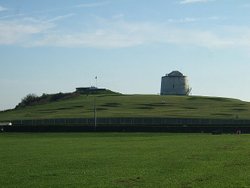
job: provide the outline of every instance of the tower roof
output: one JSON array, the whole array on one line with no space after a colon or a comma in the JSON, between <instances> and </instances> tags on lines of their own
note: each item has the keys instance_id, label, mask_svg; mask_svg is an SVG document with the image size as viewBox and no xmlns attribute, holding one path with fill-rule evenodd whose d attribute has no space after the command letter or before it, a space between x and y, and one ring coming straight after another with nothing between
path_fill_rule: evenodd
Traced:
<instances>
[{"instance_id":1,"label":"tower roof","mask_svg":"<svg viewBox=\"0 0 250 188\"><path fill-rule=\"evenodd\" d=\"M178 71L173 71L166 76L182 77L185 76L180 72Z\"/></svg>"}]
</instances>

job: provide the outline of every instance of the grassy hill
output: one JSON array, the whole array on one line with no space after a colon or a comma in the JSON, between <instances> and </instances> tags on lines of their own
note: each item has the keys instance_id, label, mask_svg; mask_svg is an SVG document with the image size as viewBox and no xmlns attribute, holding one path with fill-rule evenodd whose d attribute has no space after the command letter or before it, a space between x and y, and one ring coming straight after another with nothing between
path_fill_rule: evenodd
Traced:
<instances>
[{"instance_id":1,"label":"grassy hill","mask_svg":"<svg viewBox=\"0 0 250 188\"><path fill-rule=\"evenodd\" d=\"M73 95L69 97L65 97L55 101L49 101L41 103L24 106L11 110L0 112L0 121L24 119L38 119L61 118L86 118L93 117L93 110L94 102L95 100L97 111L97 117L162 117L205 118L246 119L250 119L250 103L235 99L212 97L188 96L170 96L148 95L124 95L113 93L107 93L105 94L89 94L91 95L81 94Z\"/></svg>"}]
</instances>

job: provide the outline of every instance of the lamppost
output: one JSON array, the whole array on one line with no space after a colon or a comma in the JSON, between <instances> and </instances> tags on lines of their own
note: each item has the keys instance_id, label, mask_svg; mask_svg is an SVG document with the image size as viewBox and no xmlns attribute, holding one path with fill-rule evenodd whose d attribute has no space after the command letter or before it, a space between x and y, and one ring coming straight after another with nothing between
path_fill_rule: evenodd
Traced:
<instances>
[{"instance_id":1,"label":"lamppost","mask_svg":"<svg viewBox=\"0 0 250 188\"><path fill-rule=\"evenodd\" d=\"M96 104L96 99L94 95L94 127L96 132L97 121L97 117Z\"/></svg>"},{"instance_id":2,"label":"lamppost","mask_svg":"<svg viewBox=\"0 0 250 188\"><path fill-rule=\"evenodd\" d=\"M94 128L96 132L97 122L97 115L96 102L96 98L94 95L94 126L96 128ZM97 75L95 78L96 82L96 85L95 88L97 92Z\"/></svg>"}]
</instances>

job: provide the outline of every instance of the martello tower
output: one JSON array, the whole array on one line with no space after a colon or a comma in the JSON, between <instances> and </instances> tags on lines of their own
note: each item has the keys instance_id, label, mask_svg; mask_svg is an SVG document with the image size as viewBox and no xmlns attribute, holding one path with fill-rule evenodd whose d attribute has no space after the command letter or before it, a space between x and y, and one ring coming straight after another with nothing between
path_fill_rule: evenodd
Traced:
<instances>
[{"instance_id":1,"label":"martello tower","mask_svg":"<svg viewBox=\"0 0 250 188\"><path fill-rule=\"evenodd\" d=\"M187 77L182 74L181 72L177 71L172 71L171 73L167 74L166 75L162 77L161 84L161 90L160 94L163 95L189 95L189 94L191 90L189 87Z\"/></svg>"}]
</instances>

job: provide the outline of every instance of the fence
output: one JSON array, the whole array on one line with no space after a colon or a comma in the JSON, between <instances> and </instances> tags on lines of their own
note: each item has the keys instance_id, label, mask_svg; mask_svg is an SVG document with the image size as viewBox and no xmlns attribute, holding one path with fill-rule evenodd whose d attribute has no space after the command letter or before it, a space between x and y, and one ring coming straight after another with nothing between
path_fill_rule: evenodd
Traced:
<instances>
[{"instance_id":1,"label":"fence","mask_svg":"<svg viewBox=\"0 0 250 188\"><path fill-rule=\"evenodd\" d=\"M231 133L238 132L239 130L244 133L250 133L250 120L228 119L206 119L184 118L98 118L95 125L95 120L92 118L70 118L68 119L51 119L29 120L16 120L11 122L13 126L1 126L1 131L32 132L74 132L83 131L87 132L96 131L113 131L142 132L205 132L222 133L220 132Z\"/></svg>"},{"instance_id":2,"label":"fence","mask_svg":"<svg viewBox=\"0 0 250 188\"><path fill-rule=\"evenodd\" d=\"M154 126L250 126L250 120L228 119L208 119L188 118L98 118L96 121L96 126ZM50 119L28 120L18 120L12 121L12 126L23 126L21 125L30 126L64 126L95 126L95 121L93 118L69 118L65 119Z\"/></svg>"}]
</instances>

